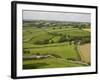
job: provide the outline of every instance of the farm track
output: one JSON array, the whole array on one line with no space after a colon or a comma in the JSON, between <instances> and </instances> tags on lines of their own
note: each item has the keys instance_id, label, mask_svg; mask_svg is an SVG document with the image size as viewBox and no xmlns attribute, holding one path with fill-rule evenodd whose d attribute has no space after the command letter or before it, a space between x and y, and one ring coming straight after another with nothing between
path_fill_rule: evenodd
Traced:
<instances>
[{"instance_id":1,"label":"farm track","mask_svg":"<svg viewBox=\"0 0 100 80\"><path fill-rule=\"evenodd\" d=\"M79 55L81 61L85 63L90 63L90 62L89 58L90 60L89 56L90 58L89 53L85 54L83 53L86 52L86 50L84 51L83 52L81 48L80 50L81 45L79 43L76 48L77 51ZM88 56L85 56L86 55Z\"/></svg>"},{"instance_id":2,"label":"farm track","mask_svg":"<svg viewBox=\"0 0 100 80\"><path fill-rule=\"evenodd\" d=\"M84 62L80 61L77 61L69 60L62 58L58 58L54 57L57 59L64 60L62 61L67 61L73 63L80 64L88 66L88 64Z\"/></svg>"},{"instance_id":3,"label":"farm track","mask_svg":"<svg viewBox=\"0 0 100 80\"><path fill-rule=\"evenodd\" d=\"M62 58L55 57L55 56L51 54L52 55L48 54L50 55L40 55L42 56L35 55L27 56L23 56L24 61L26 58L26 60L29 59L39 59L48 58L49 57L58 59L63 61L67 61L71 63L80 64L87 66L88 66L88 64L81 61L77 61L69 60Z\"/></svg>"},{"instance_id":4,"label":"farm track","mask_svg":"<svg viewBox=\"0 0 100 80\"><path fill-rule=\"evenodd\" d=\"M80 62L81 61L81 57L79 48L79 44L75 46L75 50L76 50L79 57Z\"/></svg>"},{"instance_id":5,"label":"farm track","mask_svg":"<svg viewBox=\"0 0 100 80\"><path fill-rule=\"evenodd\" d=\"M80 61L75 61L69 60L69 62L78 64L82 64L88 66L88 64L84 62Z\"/></svg>"}]
</instances>

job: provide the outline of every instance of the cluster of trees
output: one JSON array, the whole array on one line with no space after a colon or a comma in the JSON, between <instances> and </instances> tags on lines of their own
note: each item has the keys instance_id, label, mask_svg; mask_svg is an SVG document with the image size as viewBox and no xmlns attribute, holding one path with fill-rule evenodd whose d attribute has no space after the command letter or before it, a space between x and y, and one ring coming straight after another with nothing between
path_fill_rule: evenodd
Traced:
<instances>
[{"instance_id":1,"label":"cluster of trees","mask_svg":"<svg viewBox=\"0 0 100 80\"><path fill-rule=\"evenodd\" d=\"M43 40L38 40L33 43L35 44L39 44L40 45L45 44L49 44L49 39L45 39Z\"/></svg>"},{"instance_id":2,"label":"cluster of trees","mask_svg":"<svg viewBox=\"0 0 100 80\"><path fill-rule=\"evenodd\" d=\"M28 54L31 52L28 50L23 49L23 53Z\"/></svg>"},{"instance_id":3,"label":"cluster of trees","mask_svg":"<svg viewBox=\"0 0 100 80\"><path fill-rule=\"evenodd\" d=\"M59 33L53 32L55 33L48 33L54 36L60 36L60 40L59 38L58 42L69 42L76 41L74 42L80 41L82 45L83 44L86 43L90 43L90 35L88 36L73 36Z\"/></svg>"},{"instance_id":4,"label":"cluster of trees","mask_svg":"<svg viewBox=\"0 0 100 80\"><path fill-rule=\"evenodd\" d=\"M84 28L90 28L90 24L88 23L86 24L79 24L73 25L73 28L83 29Z\"/></svg>"},{"instance_id":5,"label":"cluster of trees","mask_svg":"<svg viewBox=\"0 0 100 80\"><path fill-rule=\"evenodd\" d=\"M35 41L34 44L42 45L43 44L47 44L56 43L69 42L69 44L77 44L79 42L81 43L79 44L90 43L90 36L76 36L64 35L60 35L60 39L59 37L58 41L56 41L56 42L51 39L53 38L48 39L40 40Z\"/></svg>"},{"instance_id":6,"label":"cluster of trees","mask_svg":"<svg viewBox=\"0 0 100 80\"><path fill-rule=\"evenodd\" d=\"M90 36L71 36L69 35L65 36L67 35L62 35L59 40L59 42L69 42L71 45L72 43L77 44L79 42L81 43L79 44L90 43Z\"/></svg>"},{"instance_id":7,"label":"cluster of trees","mask_svg":"<svg viewBox=\"0 0 100 80\"><path fill-rule=\"evenodd\" d=\"M62 21L64 22L60 21L48 21L40 20L34 21L36 20L32 21L23 21L24 28L25 27L27 27L28 26L40 28L45 27L56 27L56 26L61 28L61 26L64 26L69 27L70 26L74 28L80 28L78 29L86 28L90 28L90 23L74 22L66 22Z\"/></svg>"}]
</instances>

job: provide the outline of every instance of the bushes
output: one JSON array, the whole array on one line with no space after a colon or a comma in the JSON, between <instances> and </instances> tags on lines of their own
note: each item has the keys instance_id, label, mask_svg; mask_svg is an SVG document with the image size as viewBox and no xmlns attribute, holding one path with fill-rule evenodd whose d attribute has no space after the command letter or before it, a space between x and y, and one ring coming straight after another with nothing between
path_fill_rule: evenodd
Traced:
<instances>
[{"instance_id":1,"label":"bushes","mask_svg":"<svg viewBox=\"0 0 100 80\"><path fill-rule=\"evenodd\" d=\"M57 58L62 58L62 57L56 54L50 54L53 56Z\"/></svg>"},{"instance_id":2,"label":"bushes","mask_svg":"<svg viewBox=\"0 0 100 80\"><path fill-rule=\"evenodd\" d=\"M46 40L39 40L34 42L34 44L41 44L39 45L45 44L49 44L49 39L44 39Z\"/></svg>"},{"instance_id":3,"label":"bushes","mask_svg":"<svg viewBox=\"0 0 100 80\"><path fill-rule=\"evenodd\" d=\"M74 61L80 61L80 60L73 58L66 58L67 60Z\"/></svg>"},{"instance_id":4,"label":"bushes","mask_svg":"<svg viewBox=\"0 0 100 80\"><path fill-rule=\"evenodd\" d=\"M69 42L70 46L71 44L71 43L73 40L75 45L76 44L80 41L81 44L88 43L90 43L91 39L90 41L90 36L73 36L67 35L69 36L63 35L62 35L59 40L59 42Z\"/></svg>"},{"instance_id":5,"label":"bushes","mask_svg":"<svg viewBox=\"0 0 100 80\"><path fill-rule=\"evenodd\" d=\"M23 49L23 53L25 54L29 54L31 52L28 50Z\"/></svg>"},{"instance_id":6,"label":"bushes","mask_svg":"<svg viewBox=\"0 0 100 80\"><path fill-rule=\"evenodd\" d=\"M59 40L59 42L64 42L68 39L66 39L66 35L62 35Z\"/></svg>"},{"instance_id":7,"label":"bushes","mask_svg":"<svg viewBox=\"0 0 100 80\"><path fill-rule=\"evenodd\" d=\"M81 44L90 43L91 42L90 37L85 37L87 38L83 38L81 41Z\"/></svg>"},{"instance_id":8,"label":"bushes","mask_svg":"<svg viewBox=\"0 0 100 80\"><path fill-rule=\"evenodd\" d=\"M51 43L54 43L54 41L52 40L48 41Z\"/></svg>"},{"instance_id":9,"label":"bushes","mask_svg":"<svg viewBox=\"0 0 100 80\"><path fill-rule=\"evenodd\" d=\"M55 42L51 39L39 40L38 40L33 43L35 44L42 45L43 44L47 44L56 43L69 42L70 46L72 43L71 43L73 40L74 44L77 44L80 40L80 44L90 43L91 42L90 37L91 36L84 36L86 37L82 36L84 37L80 36L71 36L67 35L69 36L63 35L62 35L58 41L59 42Z\"/></svg>"}]
</instances>

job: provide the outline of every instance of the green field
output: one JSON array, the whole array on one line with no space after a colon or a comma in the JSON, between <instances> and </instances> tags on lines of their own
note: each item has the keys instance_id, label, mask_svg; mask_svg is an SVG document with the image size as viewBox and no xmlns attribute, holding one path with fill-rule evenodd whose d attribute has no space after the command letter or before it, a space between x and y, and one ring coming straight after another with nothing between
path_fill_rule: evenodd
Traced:
<instances>
[{"instance_id":1,"label":"green field","mask_svg":"<svg viewBox=\"0 0 100 80\"><path fill-rule=\"evenodd\" d=\"M78 45L81 45L86 43L90 43L90 32L85 30L81 29L77 27L71 27L67 25L62 26L64 25L57 26L59 25L52 26L52 24L45 27L42 25L43 26L37 25L32 25L28 24L26 27L24 22L23 31L23 69L31 69L48 68L52 68L69 67L75 67L88 66L88 64L81 61L80 53L79 53L78 49ZM40 21L35 21L38 22ZM88 29L90 28L89 26Z\"/></svg>"}]
</instances>

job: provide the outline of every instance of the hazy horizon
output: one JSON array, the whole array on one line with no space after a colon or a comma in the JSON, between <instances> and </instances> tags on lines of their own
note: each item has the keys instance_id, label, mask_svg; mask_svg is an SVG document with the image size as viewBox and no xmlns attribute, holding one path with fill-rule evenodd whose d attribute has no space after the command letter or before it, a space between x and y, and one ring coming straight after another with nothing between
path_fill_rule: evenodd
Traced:
<instances>
[{"instance_id":1,"label":"hazy horizon","mask_svg":"<svg viewBox=\"0 0 100 80\"><path fill-rule=\"evenodd\" d=\"M79 13L65 12L57 12L43 11L31 11L25 10L24 9L23 13L22 17L23 15L23 20L43 20L56 21L61 21L74 22L91 22L91 17L90 13Z\"/></svg>"}]
</instances>

